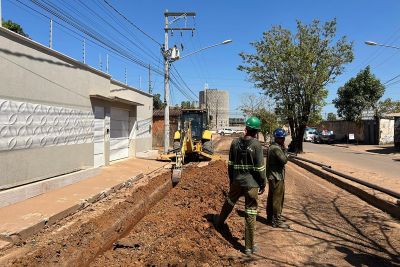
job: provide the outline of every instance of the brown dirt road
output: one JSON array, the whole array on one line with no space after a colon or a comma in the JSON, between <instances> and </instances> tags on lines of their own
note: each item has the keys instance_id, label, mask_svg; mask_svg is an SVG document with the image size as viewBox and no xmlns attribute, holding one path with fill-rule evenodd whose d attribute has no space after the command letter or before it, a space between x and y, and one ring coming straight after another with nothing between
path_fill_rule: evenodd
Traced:
<instances>
[{"instance_id":1,"label":"brown dirt road","mask_svg":"<svg viewBox=\"0 0 400 267\"><path fill-rule=\"evenodd\" d=\"M132 209L138 201L145 199L152 190L166 181L169 176L164 175L151 179L149 184L139 190L129 189L109 198L85 211L59 223L29 240L23 245L4 252L0 256L0 263L21 266L40 266L81 265L88 264L92 266L242 266L246 265L269 266L400 266L400 224L388 215L341 189L291 164L287 168L286 191L284 213L292 230L276 230L265 223L265 204L266 192L261 197L257 227L256 240L259 246L259 252L252 257L245 257L240 251L243 247L244 214L242 199L238 202L236 208L227 221L228 228L221 233L217 232L207 220L211 214L217 213L222 205L228 185L226 163L218 160L205 167L188 166L184 171L181 182L153 207L146 214L133 228L112 228L116 231L107 230L106 226L115 223L121 217ZM226 155L231 139L226 137L218 143L217 150ZM106 239L119 231L124 235L117 240ZM108 244L103 252L95 252L96 245L101 247ZM141 216L132 218L132 223L139 220ZM74 264L68 264L75 257ZM114 241L119 245L112 247Z\"/></svg>"}]
</instances>

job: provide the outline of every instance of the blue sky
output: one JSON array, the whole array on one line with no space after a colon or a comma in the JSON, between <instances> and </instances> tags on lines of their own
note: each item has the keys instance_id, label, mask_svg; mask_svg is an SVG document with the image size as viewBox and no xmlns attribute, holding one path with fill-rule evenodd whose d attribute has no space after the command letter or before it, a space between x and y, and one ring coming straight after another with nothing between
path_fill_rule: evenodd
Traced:
<instances>
[{"instance_id":1,"label":"blue sky","mask_svg":"<svg viewBox=\"0 0 400 267\"><path fill-rule=\"evenodd\" d=\"M214 48L173 63L183 79L196 95L208 83L209 88L227 89L230 94L230 109L233 115L237 115L235 109L240 105L241 97L244 93L258 93L259 89L254 89L251 83L247 82L245 74L236 69L242 61L238 55L241 51L252 52L253 50L249 43L261 38L261 33L279 24L294 31L296 18L307 24L314 19L324 21L337 18L338 26L338 36L346 35L350 41L354 41L355 60L346 66L345 73L337 79L337 83L329 85L328 104L335 97L337 89L369 63L373 72L383 83L400 73L400 50L368 46L364 44L365 39L387 44L400 45L400 1L392 0L373 1L369 0L352 0L318 1L314 0L292 1L287 0L277 1L254 0L250 1L168 0L107 0L123 13L126 17L162 44L164 40L163 26L164 22L163 12L167 9L171 11L193 11L197 13L195 20L187 19L187 25L197 27L193 37L191 32L176 32L170 39L170 46L175 44L184 46L182 56L203 47L229 39L234 40L231 44ZM83 0L99 17L86 8L77 0L46 0L59 8L63 8L101 33L125 47L143 61L162 69L159 46L115 14L111 16L105 12L106 4L101 0ZM124 81L126 67L128 81L130 85L147 90L148 74L147 70L129 62L87 40L87 63L99 69L99 56L102 60L102 68L105 72L105 56L109 53L110 61L110 73L118 80ZM48 19L23 6L15 0L2 0L4 18L14 20L21 24L33 40L48 45L49 25ZM55 23L54 30L54 48L78 60L82 60L82 38ZM384 98L389 97L400 101L400 83L387 88ZM163 77L153 74L152 79L155 93L163 93ZM172 85L172 101L175 105L186 98ZM19 0L48 16L50 15L27 0ZM323 115L336 110L331 103L323 109Z\"/></svg>"}]
</instances>

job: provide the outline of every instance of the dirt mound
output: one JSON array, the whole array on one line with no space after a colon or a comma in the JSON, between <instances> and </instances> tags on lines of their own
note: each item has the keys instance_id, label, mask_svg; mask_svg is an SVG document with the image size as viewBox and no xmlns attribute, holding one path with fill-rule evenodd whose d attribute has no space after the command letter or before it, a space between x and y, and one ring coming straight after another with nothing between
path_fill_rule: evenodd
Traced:
<instances>
[{"instance_id":1,"label":"dirt mound","mask_svg":"<svg viewBox=\"0 0 400 267\"><path fill-rule=\"evenodd\" d=\"M126 237L120 240L114 248L107 251L92 262L92 266L143 266L215 266L242 265L241 254L237 249L240 245L237 238L243 236L243 220L234 212L231 216L229 223L230 229L224 229L223 235L217 232L207 220L213 214L219 212L224 200L224 194L228 189L227 165L224 161L211 162L209 166L200 168L196 167L185 168L182 179L178 186L169 192L167 196L155 206L151 210L135 227Z\"/></svg>"},{"instance_id":2,"label":"dirt mound","mask_svg":"<svg viewBox=\"0 0 400 267\"><path fill-rule=\"evenodd\" d=\"M96 255L112 246L112 243L130 230L140 219L144 217L148 210L163 197L172 186L170 179L170 173L166 173L152 179L150 183L131 190L123 191L107 198L88 209L65 220L61 221L56 225L52 227L51 231L44 231L26 242L22 247L13 249L10 254L16 254L4 262L0 261L0 265L25 266L83 266L87 265L94 259Z\"/></svg>"}]
</instances>

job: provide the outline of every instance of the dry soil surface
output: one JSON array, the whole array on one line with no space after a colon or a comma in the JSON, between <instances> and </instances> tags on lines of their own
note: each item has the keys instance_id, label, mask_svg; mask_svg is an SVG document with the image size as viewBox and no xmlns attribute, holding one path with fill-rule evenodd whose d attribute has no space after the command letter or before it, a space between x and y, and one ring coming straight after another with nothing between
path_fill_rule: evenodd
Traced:
<instances>
[{"instance_id":1,"label":"dry soil surface","mask_svg":"<svg viewBox=\"0 0 400 267\"><path fill-rule=\"evenodd\" d=\"M57 226L49 228L19 247L15 247L1 254L0 265L33 266L58 266L63 265L86 266L246 266L250 265L263 266L400 266L400 224L388 215L332 184L290 163L287 168L285 204L283 214L290 226L289 230L274 229L265 222L265 206L266 192L261 196L256 228L256 241L260 250L251 257L242 255L244 222L243 199L239 200L224 229L220 232L216 231L209 221L211 215L219 212L228 189L227 166L225 161L216 161L202 167L195 165L187 166L184 170L181 182L151 208L149 195L170 181L170 174L164 174L154 178L138 189L129 189L112 196L80 213L60 222ZM218 143L218 150L226 151L232 139L227 139ZM138 211L127 219L120 221L134 210ZM145 204L137 206L143 199Z\"/></svg>"}]
</instances>

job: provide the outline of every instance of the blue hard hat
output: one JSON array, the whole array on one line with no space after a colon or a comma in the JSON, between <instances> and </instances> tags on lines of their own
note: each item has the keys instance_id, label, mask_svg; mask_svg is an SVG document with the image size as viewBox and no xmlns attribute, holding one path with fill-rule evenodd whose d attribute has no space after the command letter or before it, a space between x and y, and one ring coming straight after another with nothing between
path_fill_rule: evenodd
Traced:
<instances>
[{"instance_id":1,"label":"blue hard hat","mask_svg":"<svg viewBox=\"0 0 400 267\"><path fill-rule=\"evenodd\" d=\"M274 132L274 134L273 134L275 138L284 138L286 135L285 129L284 131L282 128L277 128Z\"/></svg>"}]
</instances>

